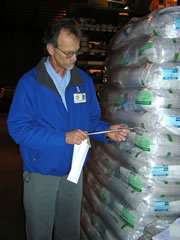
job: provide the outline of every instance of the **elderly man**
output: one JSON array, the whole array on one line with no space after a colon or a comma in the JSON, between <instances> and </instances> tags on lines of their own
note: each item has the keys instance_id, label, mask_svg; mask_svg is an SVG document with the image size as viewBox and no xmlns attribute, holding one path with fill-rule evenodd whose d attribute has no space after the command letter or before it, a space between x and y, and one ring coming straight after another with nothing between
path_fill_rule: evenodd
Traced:
<instances>
[{"instance_id":1,"label":"elderly man","mask_svg":"<svg viewBox=\"0 0 180 240\"><path fill-rule=\"evenodd\" d=\"M119 128L119 125L111 125L100 120L100 109L97 100L92 80L86 73L75 66L77 56L80 52L80 42L81 34L80 29L76 21L72 19L64 18L55 23L45 31L44 38L44 42L49 56L43 58L38 65L22 76L18 83L8 117L8 125L9 133L15 141L20 146L20 150L23 161L24 193L24 204L26 219L27 240L51 240L52 238L58 240L79 240L80 224L80 214L82 194L82 173L77 185L67 180L67 176L70 171L71 167L74 143L80 145L82 141L88 138L88 132ZM107 137L115 141L119 141L124 140L129 131L122 131L96 135L92 136L95 140L107 142Z\"/></svg>"}]
</instances>

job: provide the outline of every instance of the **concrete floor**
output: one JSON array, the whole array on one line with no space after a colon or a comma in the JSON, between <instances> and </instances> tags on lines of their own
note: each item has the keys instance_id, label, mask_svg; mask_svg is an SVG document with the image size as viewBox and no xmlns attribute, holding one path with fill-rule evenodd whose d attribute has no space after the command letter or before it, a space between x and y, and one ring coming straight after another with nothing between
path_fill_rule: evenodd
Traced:
<instances>
[{"instance_id":1,"label":"concrete floor","mask_svg":"<svg viewBox=\"0 0 180 240\"><path fill-rule=\"evenodd\" d=\"M22 196L22 162L19 154L18 147L12 140L8 135L6 123L7 114L0 113L0 217L0 240L25 240L24 213L23 209Z\"/></svg>"},{"instance_id":2,"label":"concrete floor","mask_svg":"<svg viewBox=\"0 0 180 240\"><path fill-rule=\"evenodd\" d=\"M18 147L11 138L8 134L6 122L7 118L7 114L1 113L0 111L0 240L26 240L25 231L25 222L23 204L23 196L22 165L22 161L20 156ZM87 239L82 236L81 235L81 240Z\"/></svg>"}]
</instances>

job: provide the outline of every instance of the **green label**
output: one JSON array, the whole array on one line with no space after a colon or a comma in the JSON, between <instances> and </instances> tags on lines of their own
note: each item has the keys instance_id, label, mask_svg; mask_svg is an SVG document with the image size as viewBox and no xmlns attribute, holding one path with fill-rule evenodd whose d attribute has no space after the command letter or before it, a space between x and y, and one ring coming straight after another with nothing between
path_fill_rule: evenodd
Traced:
<instances>
[{"instance_id":1,"label":"green label","mask_svg":"<svg viewBox=\"0 0 180 240\"><path fill-rule=\"evenodd\" d=\"M134 227L136 219L136 216L132 215L127 209L123 208L120 214L121 217L132 227Z\"/></svg>"},{"instance_id":2,"label":"green label","mask_svg":"<svg viewBox=\"0 0 180 240\"><path fill-rule=\"evenodd\" d=\"M150 152L150 138L148 137L137 135L136 134L134 142L136 146L145 151L146 151Z\"/></svg>"},{"instance_id":3,"label":"green label","mask_svg":"<svg viewBox=\"0 0 180 240\"><path fill-rule=\"evenodd\" d=\"M138 104L147 105L151 105L152 101L152 91L138 91L136 94L136 98L135 103Z\"/></svg>"},{"instance_id":4,"label":"green label","mask_svg":"<svg viewBox=\"0 0 180 240\"><path fill-rule=\"evenodd\" d=\"M91 221L92 225L96 225L97 221L97 217L93 214Z\"/></svg>"},{"instance_id":5,"label":"green label","mask_svg":"<svg viewBox=\"0 0 180 240\"><path fill-rule=\"evenodd\" d=\"M158 34L156 30L154 29L153 28L153 32L155 36L158 36Z\"/></svg>"},{"instance_id":6,"label":"green label","mask_svg":"<svg viewBox=\"0 0 180 240\"><path fill-rule=\"evenodd\" d=\"M117 225L119 222L118 218L114 215L111 213L109 213L110 216Z\"/></svg>"},{"instance_id":7,"label":"green label","mask_svg":"<svg viewBox=\"0 0 180 240\"><path fill-rule=\"evenodd\" d=\"M148 42L146 43L141 47L138 49L138 53L140 57L146 49L152 48L152 42Z\"/></svg>"},{"instance_id":8,"label":"green label","mask_svg":"<svg viewBox=\"0 0 180 240\"><path fill-rule=\"evenodd\" d=\"M177 62L177 61L179 57L179 53L175 53L173 61L176 62Z\"/></svg>"},{"instance_id":9,"label":"green label","mask_svg":"<svg viewBox=\"0 0 180 240\"><path fill-rule=\"evenodd\" d=\"M114 99L114 105L117 106L121 106L124 102L124 96L122 95L117 95L119 96L115 96Z\"/></svg>"},{"instance_id":10,"label":"green label","mask_svg":"<svg viewBox=\"0 0 180 240\"><path fill-rule=\"evenodd\" d=\"M107 158L105 158L103 162L103 164L106 168L110 168L111 166L111 164Z\"/></svg>"},{"instance_id":11,"label":"green label","mask_svg":"<svg viewBox=\"0 0 180 240\"><path fill-rule=\"evenodd\" d=\"M171 142L173 142L173 138L171 134L170 136L168 133L168 140Z\"/></svg>"},{"instance_id":12,"label":"green label","mask_svg":"<svg viewBox=\"0 0 180 240\"><path fill-rule=\"evenodd\" d=\"M104 202L105 200L106 202L106 195L103 189L104 188L101 188L99 194L100 200Z\"/></svg>"},{"instance_id":13,"label":"green label","mask_svg":"<svg viewBox=\"0 0 180 240\"><path fill-rule=\"evenodd\" d=\"M129 52L126 56L122 55L118 56L117 59L117 63L116 61L117 65L122 65L123 66L128 64L130 60L131 56L131 55Z\"/></svg>"},{"instance_id":14,"label":"green label","mask_svg":"<svg viewBox=\"0 0 180 240\"><path fill-rule=\"evenodd\" d=\"M136 191L141 192L142 190L142 179L140 177L136 176L131 173L128 175L128 183L134 188L135 188Z\"/></svg>"},{"instance_id":15,"label":"green label","mask_svg":"<svg viewBox=\"0 0 180 240\"><path fill-rule=\"evenodd\" d=\"M141 153L142 152L138 152L135 156L135 158L138 158Z\"/></svg>"}]
</instances>

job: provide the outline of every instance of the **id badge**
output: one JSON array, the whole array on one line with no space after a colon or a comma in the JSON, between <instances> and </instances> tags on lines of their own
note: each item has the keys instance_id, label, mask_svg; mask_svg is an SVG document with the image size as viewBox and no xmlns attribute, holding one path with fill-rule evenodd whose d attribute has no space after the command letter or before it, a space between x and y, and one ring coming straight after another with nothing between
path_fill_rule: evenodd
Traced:
<instances>
[{"instance_id":1,"label":"id badge","mask_svg":"<svg viewBox=\"0 0 180 240\"><path fill-rule=\"evenodd\" d=\"M74 103L86 103L86 93L74 93Z\"/></svg>"}]
</instances>

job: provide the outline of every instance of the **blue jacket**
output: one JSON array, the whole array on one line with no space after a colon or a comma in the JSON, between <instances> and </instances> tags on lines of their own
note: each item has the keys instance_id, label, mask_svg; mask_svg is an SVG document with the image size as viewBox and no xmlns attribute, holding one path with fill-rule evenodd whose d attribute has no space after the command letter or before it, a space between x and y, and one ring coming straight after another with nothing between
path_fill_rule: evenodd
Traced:
<instances>
[{"instance_id":1,"label":"blue jacket","mask_svg":"<svg viewBox=\"0 0 180 240\"><path fill-rule=\"evenodd\" d=\"M92 80L86 73L76 67L71 70L71 79L65 93L66 100L68 111L67 111L57 90L52 80L48 74L44 65L45 58L44 57L37 66L22 76L17 85L9 113L7 122L9 133L16 143L20 145L20 150L23 161L23 166L25 171L56 176L63 176L69 173L71 165L73 150L74 145L68 144L65 143L65 133L74 129L80 129L90 132L104 130L108 129L109 124L100 120L100 110ZM73 93L77 93L77 85L79 88L80 92L86 94L86 103L74 103ZM105 134L100 134L98 135L93 135L95 140L106 142Z\"/></svg>"}]
</instances>

